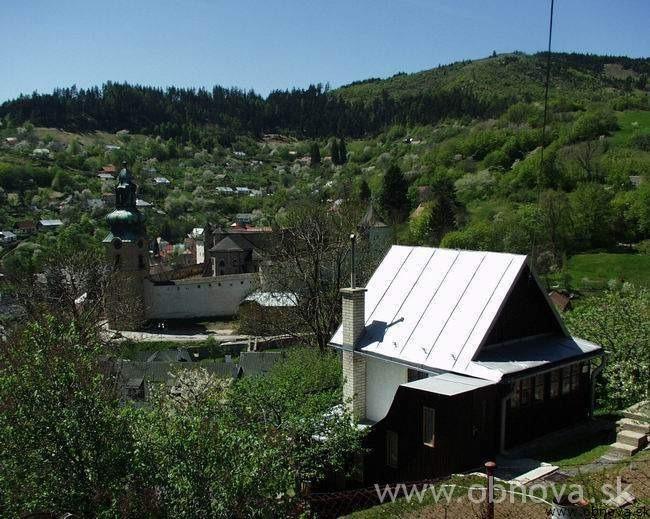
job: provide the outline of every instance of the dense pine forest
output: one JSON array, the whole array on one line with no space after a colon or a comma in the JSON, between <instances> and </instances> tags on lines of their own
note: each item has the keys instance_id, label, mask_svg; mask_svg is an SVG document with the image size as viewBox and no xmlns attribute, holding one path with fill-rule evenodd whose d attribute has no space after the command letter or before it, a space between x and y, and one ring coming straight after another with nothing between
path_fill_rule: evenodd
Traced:
<instances>
[{"instance_id":1,"label":"dense pine forest","mask_svg":"<svg viewBox=\"0 0 650 519\"><path fill-rule=\"evenodd\" d=\"M78 131L98 130L117 131L122 129L202 144L209 149L215 142L228 146L236 135L259 136L263 133L288 133L298 137L316 138L337 135L356 137L373 135L394 124L416 125L435 124L444 119L465 117L482 119L498 115L517 102L529 102L542 99L546 54L527 55L514 53L472 62L458 62L415 74L398 74L387 80L370 79L332 90L327 86L313 85L308 88L272 92L265 98L254 92L216 86L212 90L170 87L166 89L109 82L100 87L82 89L75 87L57 89L51 94L32 93L4 103L0 108L0 116L9 117L16 123L30 121L37 126L55 127ZM584 98L598 99L614 91L621 94L645 88L650 68L650 60L576 54L552 54L552 96L569 102ZM214 127L209 136L196 128Z\"/></svg>"}]
</instances>

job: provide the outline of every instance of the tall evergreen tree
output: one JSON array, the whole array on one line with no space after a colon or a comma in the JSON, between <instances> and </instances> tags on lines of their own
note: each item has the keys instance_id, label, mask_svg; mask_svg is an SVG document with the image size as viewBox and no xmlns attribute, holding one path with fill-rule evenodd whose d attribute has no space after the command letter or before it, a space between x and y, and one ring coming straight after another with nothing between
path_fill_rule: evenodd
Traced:
<instances>
[{"instance_id":1,"label":"tall evergreen tree","mask_svg":"<svg viewBox=\"0 0 650 519\"><path fill-rule=\"evenodd\" d=\"M321 159L320 150L318 145L316 142L312 142L310 149L311 165L313 166L318 165L321 163Z\"/></svg>"},{"instance_id":2,"label":"tall evergreen tree","mask_svg":"<svg viewBox=\"0 0 650 519\"><path fill-rule=\"evenodd\" d=\"M399 167L393 163L387 170L383 178L382 185L379 197L379 204L383 213L394 221L402 221L408 211L408 201L407 197L408 183Z\"/></svg>"},{"instance_id":3,"label":"tall evergreen tree","mask_svg":"<svg viewBox=\"0 0 650 519\"><path fill-rule=\"evenodd\" d=\"M336 139L332 139L330 146L330 152L332 163L339 166L340 162L339 147Z\"/></svg>"},{"instance_id":4,"label":"tall evergreen tree","mask_svg":"<svg viewBox=\"0 0 650 519\"><path fill-rule=\"evenodd\" d=\"M345 164L347 161L347 150L345 141L342 137L339 142L339 164Z\"/></svg>"},{"instance_id":5,"label":"tall evergreen tree","mask_svg":"<svg viewBox=\"0 0 650 519\"><path fill-rule=\"evenodd\" d=\"M369 201L371 197L371 191L368 184L365 179L362 179L359 188L359 199L360 201L365 203L369 202Z\"/></svg>"}]
</instances>

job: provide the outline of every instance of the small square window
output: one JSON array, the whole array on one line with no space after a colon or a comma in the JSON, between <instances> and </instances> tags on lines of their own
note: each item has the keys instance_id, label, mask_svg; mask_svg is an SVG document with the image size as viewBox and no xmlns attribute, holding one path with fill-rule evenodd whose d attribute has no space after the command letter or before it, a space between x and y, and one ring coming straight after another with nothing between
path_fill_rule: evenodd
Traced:
<instances>
[{"instance_id":1,"label":"small square window","mask_svg":"<svg viewBox=\"0 0 650 519\"><path fill-rule=\"evenodd\" d=\"M396 432L392 431L386 431L386 463L389 467L396 468L398 467L398 436Z\"/></svg>"},{"instance_id":2,"label":"small square window","mask_svg":"<svg viewBox=\"0 0 650 519\"><path fill-rule=\"evenodd\" d=\"M427 407L423 407L423 443L430 447L435 447L435 410L431 408Z\"/></svg>"}]
</instances>

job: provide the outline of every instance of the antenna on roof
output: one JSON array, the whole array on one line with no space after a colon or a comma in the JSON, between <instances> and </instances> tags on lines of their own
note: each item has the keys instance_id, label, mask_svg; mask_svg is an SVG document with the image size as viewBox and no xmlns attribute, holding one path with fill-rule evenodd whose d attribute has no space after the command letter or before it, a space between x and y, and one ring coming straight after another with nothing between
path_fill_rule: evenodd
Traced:
<instances>
[{"instance_id":1,"label":"antenna on roof","mask_svg":"<svg viewBox=\"0 0 650 519\"><path fill-rule=\"evenodd\" d=\"M350 234L351 248L351 287L352 289L356 288L356 277L355 254L355 247L356 237L354 233Z\"/></svg>"}]
</instances>

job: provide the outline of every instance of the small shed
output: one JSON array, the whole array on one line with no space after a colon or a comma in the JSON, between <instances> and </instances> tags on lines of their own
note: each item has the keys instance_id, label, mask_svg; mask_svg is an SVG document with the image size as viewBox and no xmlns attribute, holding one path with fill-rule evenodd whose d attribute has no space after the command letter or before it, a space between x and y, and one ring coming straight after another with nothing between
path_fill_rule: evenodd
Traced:
<instances>
[{"instance_id":1,"label":"small shed","mask_svg":"<svg viewBox=\"0 0 650 519\"><path fill-rule=\"evenodd\" d=\"M0 243L8 244L13 242L16 241L17 237L12 231L4 230L6 231L0 231Z\"/></svg>"},{"instance_id":2,"label":"small shed","mask_svg":"<svg viewBox=\"0 0 650 519\"><path fill-rule=\"evenodd\" d=\"M297 305L297 299L295 294L283 292L268 292L256 291L244 299L239 306L238 315L242 332L258 335L265 335L277 333L274 323L279 321L283 321L290 317L291 310Z\"/></svg>"},{"instance_id":3,"label":"small shed","mask_svg":"<svg viewBox=\"0 0 650 519\"><path fill-rule=\"evenodd\" d=\"M38 221L37 228L40 230L56 230L63 226L63 222L59 219L44 219Z\"/></svg>"}]
</instances>

